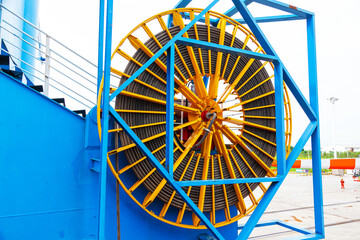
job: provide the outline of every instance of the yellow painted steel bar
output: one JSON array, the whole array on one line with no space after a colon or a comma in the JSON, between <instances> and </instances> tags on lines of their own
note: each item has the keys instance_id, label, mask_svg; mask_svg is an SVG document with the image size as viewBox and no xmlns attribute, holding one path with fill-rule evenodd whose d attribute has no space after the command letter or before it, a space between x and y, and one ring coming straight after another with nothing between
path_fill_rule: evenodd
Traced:
<instances>
[{"instance_id":1,"label":"yellow painted steel bar","mask_svg":"<svg viewBox=\"0 0 360 240\"><path fill-rule=\"evenodd\" d=\"M250 118L263 119L275 119L275 117L260 116L245 115L244 117L246 118Z\"/></svg>"},{"instance_id":2,"label":"yellow painted steel bar","mask_svg":"<svg viewBox=\"0 0 360 240\"><path fill-rule=\"evenodd\" d=\"M246 72L250 67L254 61L256 59L250 59L246 65L244 67L240 73L236 78L233 83L229 84L223 93L218 101L218 103L222 103L226 101L227 98L234 89L238 83L244 75Z\"/></svg>"},{"instance_id":3,"label":"yellow painted steel bar","mask_svg":"<svg viewBox=\"0 0 360 240\"><path fill-rule=\"evenodd\" d=\"M120 152L131 148L136 146L136 144L135 143L131 143L133 144L126 145L108 152L108 155L112 155ZM201 121L201 118L200 118L193 121L188 122L175 127L174 126L174 131L176 131L188 126L195 124ZM142 142L145 143L147 142L155 139L166 135L166 131L160 133L144 139L142 139Z\"/></svg>"},{"instance_id":4,"label":"yellow painted steel bar","mask_svg":"<svg viewBox=\"0 0 360 240\"><path fill-rule=\"evenodd\" d=\"M231 163L230 158L228 153L223 139L222 133L218 128L215 132L214 139L215 145L217 149L224 158L225 162L231 178L236 179L237 177L235 174L233 167ZM240 188L238 184L233 184L238 201L236 204L236 206L238 210L241 214L245 214L246 212L246 206Z\"/></svg>"},{"instance_id":5,"label":"yellow painted steel bar","mask_svg":"<svg viewBox=\"0 0 360 240\"><path fill-rule=\"evenodd\" d=\"M273 75L271 76L258 84L247 91L239 96L240 98L244 96L254 90L270 80L275 76Z\"/></svg>"},{"instance_id":6,"label":"yellow painted steel bar","mask_svg":"<svg viewBox=\"0 0 360 240\"><path fill-rule=\"evenodd\" d=\"M190 46L186 46L192 65L195 72L195 77L193 78L195 87L197 93L201 99L206 99L207 95L208 95L206 89L199 66L198 65L197 60L192 47ZM178 13L174 11L173 17L173 21L175 26L179 26L182 30L185 26L182 16ZM190 38L189 37L186 31L183 36L186 38Z\"/></svg>"},{"instance_id":7,"label":"yellow painted steel bar","mask_svg":"<svg viewBox=\"0 0 360 240\"><path fill-rule=\"evenodd\" d=\"M201 69L202 75L205 76L205 70L203 62L202 53L202 52L201 48L198 48L199 57ZM197 25L195 24L193 25L194 29L196 38L196 40L200 40L199 39L197 28ZM194 11L190 11L190 19L191 21L194 20L195 16Z\"/></svg>"},{"instance_id":8,"label":"yellow painted steel bar","mask_svg":"<svg viewBox=\"0 0 360 240\"><path fill-rule=\"evenodd\" d=\"M131 126L130 129L135 129L139 128L148 127L160 125L166 124L166 121L162 121L164 122L160 122L145 124L141 125ZM124 130L122 128L118 128L116 129L112 129L107 132L116 132Z\"/></svg>"},{"instance_id":9,"label":"yellow painted steel bar","mask_svg":"<svg viewBox=\"0 0 360 240\"><path fill-rule=\"evenodd\" d=\"M176 44L174 44L175 48L175 50L177 53L186 70L190 77L191 80L193 77L181 53ZM162 19L159 15L157 19L162 28L162 29L166 31L170 39L172 39L172 36L163 19ZM187 80L186 81L187 83Z\"/></svg>"},{"instance_id":10,"label":"yellow painted steel bar","mask_svg":"<svg viewBox=\"0 0 360 240\"><path fill-rule=\"evenodd\" d=\"M239 103L234 105L227 108L224 108L223 111L226 111L237 107L240 106L244 105L251 102L262 98L273 94L275 93L275 91L271 91L267 93L266 93L250 99Z\"/></svg>"},{"instance_id":11,"label":"yellow painted steel bar","mask_svg":"<svg viewBox=\"0 0 360 240\"><path fill-rule=\"evenodd\" d=\"M156 168L153 168L153 169L149 171L149 172L146 176L141 179L138 180L134 185L129 188L129 191L132 192L136 190L146 179L150 177L150 175L156 171ZM160 160L160 164L164 164L164 163L166 159L164 158L161 162ZM178 147L174 149L174 154L177 151Z\"/></svg>"},{"instance_id":12,"label":"yellow painted steel bar","mask_svg":"<svg viewBox=\"0 0 360 240\"><path fill-rule=\"evenodd\" d=\"M152 38L161 49L163 47L156 37L147 26L145 23L142 26L143 28L150 38ZM191 79L192 76L190 71L186 65L185 66L184 64L185 68ZM180 71L177 65L175 64L174 63L174 67L177 72L181 72ZM167 52L165 50L164 55L167 56ZM181 54L178 56L183 60L185 60L182 58ZM184 63L184 61L183 61L183 65Z\"/></svg>"},{"instance_id":13,"label":"yellow painted steel bar","mask_svg":"<svg viewBox=\"0 0 360 240\"><path fill-rule=\"evenodd\" d=\"M225 213L225 217L227 221L230 221L231 217L229 205L227 195L226 186L224 183L222 186L223 190L225 203L225 207L224 211ZM217 156L219 167L221 179L224 179L224 175L223 174L221 160L220 155L217 155Z\"/></svg>"},{"instance_id":14,"label":"yellow painted steel bar","mask_svg":"<svg viewBox=\"0 0 360 240\"><path fill-rule=\"evenodd\" d=\"M219 81L220 81L220 74L222 62L222 59L223 53L219 51L217 54L215 71L214 75L213 75L209 85L209 98L211 99L215 99L217 98ZM227 23L225 18L221 18L219 21L217 28L221 29L220 30L219 41L219 45L224 45L225 36L226 24Z\"/></svg>"},{"instance_id":15,"label":"yellow painted steel bar","mask_svg":"<svg viewBox=\"0 0 360 240\"><path fill-rule=\"evenodd\" d=\"M234 146L233 149L235 149L235 150L239 155L245 164L249 169L255 178L258 178L257 174L255 172L248 162L237 148Z\"/></svg>"},{"instance_id":16,"label":"yellow painted steel bar","mask_svg":"<svg viewBox=\"0 0 360 240\"><path fill-rule=\"evenodd\" d=\"M146 156L145 156L141 158L135 162L131 164L126 166L120 170L118 171L118 175L119 175L130 169L139 163L146 159ZM165 144L163 145L162 146L158 148L153 151L152 150L152 154L154 154L162 149L167 145Z\"/></svg>"},{"instance_id":17,"label":"yellow painted steel bar","mask_svg":"<svg viewBox=\"0 0 360 240\"><path fill-rule=\"evenodd\" d=\"M274 162L275 158L265 151L258 146L247 138L242 135L239 137L245 140L245 141L249 143L264 154L270 158L271 158Z\"/></svg>"},{"instance_id":18,"label":"yellow painted steel bar","mask_svg":"<svg viewBox=\"0 0 360 240\"><path fill-rule=\"evenodd\" d=\"M221 78L225 78L224 77L226 70L231 54L227 54L227 55L224 66L223 71L221 75ZM238 26L234 26L234 28L232 34L232 40L230 44L230 47L233 47L234 42L236 37L236 33L238 28Z\"/></svg>"},{"instance_id":19,"label":"yellow painted steel bar","mask_svg":"<svg viewBox=\"0 0 360 240\"><path fill-rule=\"evenodd\" d=\"M179 211L178 216L176 222L178 224L180 224L182 221L184 213L186 209L186 203L184 202L183 206ZM192 175L191 180L192 182L195 178L195 176L197 171L201 156L199 153L197 156L197 158L194 170ZM192 188L192 186L189 186L187 191L187 195L189 196Z\"/></svg>"},{"instance_id":20,"label":"yellow painted steel bar","mask_svg":"<svg viewBox=\"0 0 360 240\"><path fill-rule=\"evenodd\" d=\"M228 77L226 80L226 82L229 82L232 76L233 72L234 72L241 57L242 56L238 56ZM250 38L250 35L251 34L247 35L244 41L244 45L243 45L242 49L245 49L248 42Z\"/></svg>"},{"instance_id":21,"label":"yellow painted steel bar","mask_svg":"<svg viewBox=\"0 0 360 240\"><path fill-rule=\"evenodd\" d=\"M134 79L134 81L155 91L161 93L161 94L166 96L166 92L162 91L159 89L138 79ZM119 76L124 76L128 78L132 77L131 76L120 71L116 69L111 67L111 72ZM115 88L114 90L116 90Z\"/></svg>"},{"instance_id":22,"label":"yellow painted steel bar","mask_svg":"<svg viewBox=\"0 0 360 240\"><path fill-rule=\"evenodd\" d=\"M209 12L205 14L205 25L207 26L208 34L208 41L210 44L211 40L210 21L210 16ZM208 50L208 63L209 73L211 76L212 72L212 68L211 55L211 50Z\"/></svg>"},{"instance_id":23,"label":"yellow painted steel bar","mask_svg":"<svg viewBox=\"0 0 360 240\"><path fill-rule=\"evenodd\" d=\"M273 107L275 107L275 104L270 104L272 105L267 105L256 107L251 108L243 109L244 112L247 111L261 109Z\"/></svg>"},{"instance_id":24,"label":"yellow painted steel bar","mask_svg":"<svg viewBox=\"0 0 360 240\"><path fill-rule=\"evenodd\" d=\"M269 127L258 124L253 123L246 121L241 120L229 117L224 118L218 117L219 120L224 121L231 123L233 123L239 125L247 125L253 127L259 128L265 130L273 132L276 132L276 129L274 128Z\"/></svg>"},{"instance_id":25,"label":"yellow painted steel bar","mask_svg":"<svg viewBox=\"0 0 360 240\"><path fill-rule=\"evenodd\" d=\"M125 91L124 90L119 93L122 95L130 97L135 98L146 101L159 104L162 105L166 105L166 101L142 95L131 92ZM195 108L185 106L177 104L174 104L174 109L181 111L189 112L191 113L200 114L200 110L199 110Z\"/></svg>"},{"instance_id":26,"label":"yellow painted steel bar","mask_svg":"<svg viewBox=\"0 0 360 240\"><path fill-rule=\"evenodd\" d=\"M258 135L246 130L247 129L243 129L242 131L259 139L276 147L276 143L275 143L264 138L259 136Z\"/></svg>"},{"instance_id":27,"label":"yellow painted steel bar","mask_svg":"<svg viewBox=\"0 0 360 240\"><path fill-rule=\"evenodd\" d=\"M152 57L155 55L148 47L137 38L134 36L130 35L128 38L129 41L134 48L138 50L139 49L140 49L147 55L151 58ZM164 72L167 72L167 67L159 58L154 61ZM181 77L185 82L186 80L186 79L182 72L175 66L174 67L177 72Z\"/></svg>"},{"instance_id":28,"label":"yellow painted steel bar","mask_svg":"<svg viewBox=\"0 0 360 240\"><path fill-rule=\"evenodd\" d=\"M260 70L266 66L266 64L270 63L266 61L266 62L263 63L261 67L256 70L244 83L238 88L235 90L238 91L243 87L244 87L244 85L250 81Z\"/></svg>"},{"instance_id":29,"label":"yellow painted steel bar","mask_svg":"<svg viewBox=\"0 0 360 240\"><path fill-rule=\"evenodd\" d=\"M210 159L211 154L210 156L212 142L213 132L210 132L207 136L203 144L202 154L203 156L203 163L202 180L207 180L208 178L208 174ZM198 208L203 212L204 203L205 199L205 195L207 186L203 185L204 186L200 186L200 191L199 195ZM201 221L194 213L192 215L193 225L198 227Z\"/></svg>"},{"instance_id":30,"label":"yellow painted steel bar","mask_svg":"<svg viewBox=\"0 0 360 240\"><path fill-rule=\"evenodd\" d=\"M185 144L186 146L184 150L177 160L174 162L173 167L173 171L175 171L181 163L191 149L191 148L196 142L197 140L201 135L203 131L203 126L201 125L200 124L195 132L193 132L193 133ZM165 185L167 181L164 179L162 179L162 180L158 185L154 191L150 194L147 195L143 202L144 207L145 206L148 206L156 197L158 195Z\"/></svg>"},{"instance_id":31,"label":"yellow painted steel bar","mask_svg":"<svg viewBox=\"0 0 360 240\"><path fill-rule=\"evenodd\" d=\"M275 175L272 171L269 166L268 166L243 142L228 126L224 125L225 126L220 126L220 124L216 122L215 123L215 127L221 131L233 144L238 144L265 170L269 176L274 177Z\"/></svg>"},{"instance_id":32,"label":"yellow painted steel bar","mask_svg":"<svg viewBox=\"0 0 360 240\"><path fill-rule=\"evenodd\" d=\"M231 151L231 150L228 149L228 152L231 157L231 158L233 161L242 178L246 178L245 177L242 171L233 154ZM255 198L251 189L248 183L245 183L246 186L250 194L249 195L250 198L253 204L256 204L256 198Z\"/></svg>"},{"instance_id":33,"label":"yellow painted steel bar","mask_svg":"<svg viewBox=\"0 0 360 240\"><path fill-rule=\"evenodd\" d=\"M212 210L210 214L210 221L214 224L216 223L215 208L216 201L215 196L215 185L213 185L211 186L212 190L211 192L212 194ZM213 180L215 179L214 170L214 157L212 154L211 159L211 179Z\"/></svg>"},{"instance_id":34,"label":"yellow painted steel bar","mask_svg":"<svg viewBox=\"0 0 360 240\"><path fill-rule=\"evenodd\" d=\"M134 110L120 109L116 109L116 112L120 113L124 112L122 113L140 113L155 114L166 114L166 112L164 111L155 111L139 110Z\"/></svg>"}]
</instances>

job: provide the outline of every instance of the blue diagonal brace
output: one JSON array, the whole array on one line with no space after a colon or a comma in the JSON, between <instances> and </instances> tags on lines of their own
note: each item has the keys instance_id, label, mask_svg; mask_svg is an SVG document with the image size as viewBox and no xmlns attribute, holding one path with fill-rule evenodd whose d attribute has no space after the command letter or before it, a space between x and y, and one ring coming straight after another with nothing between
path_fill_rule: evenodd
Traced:
<instances>
[{"instance_id":1,"label":"blue diagonal brace","mask_svg":"<svg viewBox=\"0 0 360 240\"><path fill-rule=\"evenodd\" d=\"M146 69L158 58L185 33L189 29L203 16L205 15L205 13L209 11L219 0L214 0L213 2L198 15L188 24L164 46L152 57L140 68L128 79L111 95L110 100L112 100L123 90Z\"/></svg>"},{"instance_id":2,"label":"blue diagonal brace","mask_svg":"<svg viewBox=\"0 0 360 240\"><path fill-rule=\"evenodd\" d=\"M311 15L315 15L312 12L296 7L292 5L287 4L274 0L253 0L253 2L256 2L261 4L267 6L280 10L297 15L303 17L307 17Z\"/></svg>"},{"instance_id":3,"label":"blue diagonal brace","mask_svg":"<svg viewBox=\"0 0 360 240\"><path fill-rule=\"evenodd\" d=\"M149 160L159 173L170 185L179 195L208 229L216 238L220 240L225 240L220 233L213 225L200 209L197 206L184 191L169 174L147 147L141 140L118 114L115 109L110 106L110 112L114 118L116 122L120 125L124 132L126 133Z\"/></svg>"}]
</instances>

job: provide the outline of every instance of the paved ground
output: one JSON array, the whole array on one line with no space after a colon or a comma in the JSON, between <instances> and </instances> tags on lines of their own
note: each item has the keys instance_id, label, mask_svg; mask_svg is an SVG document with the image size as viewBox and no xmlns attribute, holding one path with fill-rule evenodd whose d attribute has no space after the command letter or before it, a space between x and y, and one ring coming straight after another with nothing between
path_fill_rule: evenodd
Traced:
<instances>
[{"instance_id":1,"label":"paved ground","mask_svg":"<svg viewBox=\"0 0 360 240\"><path fill-rule=\"evenodd\" d=\"M339 240L360 239L360 182L354 182L349 174L343 177L345 183L345 190L340 190L340 181L341 177L329 175L325 175L323 179L324 205L324 213L326 240ZM260 221L279 219L295 225L301 227L313 230L314 224L312 185L312 176L289 175L269 206ZM269 227L256 228L249 239L284 239L301 235L289 231L285 228L274 226ZM243 219L243 222L248 219Z\"/></svg>"}]
</instances>

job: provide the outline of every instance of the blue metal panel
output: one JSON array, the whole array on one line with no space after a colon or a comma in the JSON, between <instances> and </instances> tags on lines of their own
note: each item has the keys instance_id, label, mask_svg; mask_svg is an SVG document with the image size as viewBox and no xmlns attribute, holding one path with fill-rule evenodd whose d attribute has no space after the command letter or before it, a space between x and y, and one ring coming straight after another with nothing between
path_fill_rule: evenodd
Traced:
<instances>
[{"instance_id":1,"label":"blue metal panel","mask_svg":"<svg viewBox=\"0 0 360 240\"><path fill-rule=\"evenodd\" d=\"M84 149L85 139L85 120L57 103L12 78L0 72L0 111L7 116L0 118L0 180L1 184L0 199L0 239L19 239L30 240L35 238L39 240L58 239L95 239L97 232L97 219L98 173L90 170L90 158L86 158L86 153Z\"/></svg>"},{"instance_id":2,"label":"blue metal panel","mask_svg":"<svg viewBox=\"0 0 360 240\"><path fill-rule=\"evenodd\" d=\"M166 168L168 171L171 178L173 178L173 165L174 133L174 44L167 51L167 73L166 96Z\"/></svg>"},{"instance_id":3,"label":"blue metal panel","mask_svg":"<svg viewBox=\"0 0 360 240\"><path fill-rule=\"evenodd\" d=\"M252 51L244 50L223 45L212 43L207 42L193 39L181 37L175 42L178 44L190 46L209 50L235 55L239 56L243 56L271 62L274 60L277 60L277 57L271 55L258 53Z\"/></svg>"},{"instance_id":4,"label":"blue metal panel","mask_svg":"<svg viewBox=\"0 0 360 240\"><path fill-rule=\"evenodd\" d=\"M164 46L140 68L128 79L111 95L110 100L112 100L124 89L148 67L159 57L172 45L180 38L181 38L184 33L189 29L207 12L220 0L213 0L211 4L208 6L188 24Z\"/></svg>"},{"instance_id":5,"label":"blue metal panel","mask_svg":"<svg viewBox=\"0 0 360 240\"><path fill-rule=\"evenodd\" d=\"M316 49L315 28L315 24L314 15L310 15L307 20L307 31L308 53L309 82L310 104L316 115L318 120L318 124L312 135L312 148L313 182L314 203L315 225L315 232L320 235L325 236L324 226L323 205L322 177L321 170L321 158L320 139L319 114L318 93L317 72Z\"/></svg>"},{"instance_id":6,"label":"blue metal panel","mask_svg":"<svg viewBox=\"0 0 360 240\"><path fill-rule=\"evenodd\" d=\"M285 148L285 136L284 131L285 133L284 120L284 97L283 74L283 68L282 64L278 61L274 61L275 75L275 103L276 125L276 137L277 169L277 174L281 176L285 174L285 161L286 157Z\"/></svg>"},{"instance_id":7,"label":"blue metal panel","mask_svg":"<svg viewBox=\"0 0 360 240\"><path fill-rule=\"evenodd\" d=\"M110 83L110 76L111 54L112 29L113 11L113 0L107 0L106 23L105 51L104 74L104 86L102 98L102 114L101 125L102 127L100 152L101 158L100 188L99 200L98 237L99 240L105 240L106 212L106 177L107 163L108 141L109 117L109 105ZM102 42L99 44L103 44Z\"/></svg>"}]
</instances>

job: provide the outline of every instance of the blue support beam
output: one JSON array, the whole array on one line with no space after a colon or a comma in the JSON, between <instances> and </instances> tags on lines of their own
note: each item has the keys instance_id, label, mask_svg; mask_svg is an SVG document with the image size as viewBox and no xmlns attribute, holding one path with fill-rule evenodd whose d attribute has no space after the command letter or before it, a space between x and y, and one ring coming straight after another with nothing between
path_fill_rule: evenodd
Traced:
<instances>
[{"instance_id":1,"label":"blue support beam","mask_svg":"<svg viewBox=\"0 0 360 240\"><path fill-rule=\"evenodd\" d=\"M172 45L180 38L181 38L183 34L193 26L201 17L205 15L205 13L209 11L219 0L213 0L200 14L195 17L193 21L192 21L188 24L176 35L165 45L152 57L140 68L128 79L111 95L110 100L111 101L112 100L123 90L146 69L158 58Z\"/></svg>"},{"instance_id":2,"label":"blue support beam","mask_svg":"<svg viewBox=\"0 0 360 240\"><path fill-rule=\"evenodd\" d=\"M110 106L110 112L116 121L127 135L129 136L136 145L143 153L149 160L159 173L179 195L186 203L193 212L202 222L208 229L218 240L222 240L224 239L218 230L214 226L210 221L185 192L176 182L170 175L167 171L160 163L147 147L141 140L126 123L120 116L115 109Z\"/></svg>"},{"instance_id":3,"label":"blue support beam","mask_svg":"<svg viewBox=\"0 0 360 240\"><path fill-rule=\"evenodd\" d=\"M315 225L315 232L320 235L325 236L324 226L323 205L322 175L321 172L321 160L320 137L320 133L319 124L318 124L312 135L311 141L312 147L312 155L313 177L313 188ZM310 104L319 122L319 113L318 92L317 69L316 49L315 26L315 18L313 14L307 18L307 34L308 56L309 82Z\"/></svg>"},{"instance_id":4,"label":"blue support beam","mask_svg":"<svg viewBox=\"0 0 360 240\"><path fill-rule=\"evenodd\" d=\"M269 182L277 182L281 180L283 178L279 177L275 177L273 178L267 177L263 177L265 178L249 178L229 179L221 179L207 180L203 180L183 181L178 181L177 184L182 187L190 186L194 186L213 185L234 184L250 183Z\"/></svg>"},{"instance_id":5,"label":"blue support beam","mask_svg":"<svg viewBox=\"0 0 360 240\"><path fill-rule=\"evenodd\" d=\"M221 52L238 56L243 56L271 62L278 59L277 58L277 57L271 55L258 53L252 51L244 50L223 45L193 39L181 37L175 42L178 44L183 45L190 46L203 49L210 50L218 52Z\"/></svg>"},{"instance_id":6,"label":"blue support beam","mask_svg":"<svg viewBox=\"0 0 360 240\"><path fill-rule=\"evenodd\" d=\"M276 143L277 149L276 147L277 159L277 174L281 176L285 175L285 162L286 158L285 147L285 136L284 131L285 133L284 120L284 97L283 74L283 68L282 64L278 61L274 61L275 79L275 103L276 125Z\"/></svg>"},{"instance_id":7,"label":"blue support beam","mask_svg":"<svg viewBox=\"0 0 360 240\"><path fill-rule=\"evenodd\" d=\"M105 221L106 203L106 186L107 164L108 139L109 119L109 110L110 78L111 52L112 31L113 9L113 0L107 0L106 23L105 51L104 74L104 87L102 97L102 114L101 125L102 127L100 152L101 158L100 186L99 201L98 231L98 240L105 240L105 229L106 225ZM100 41L99 45L104 43L100 40L104 39L99 36ZM102 81L99 78L98 81Z\"/></svg>"},{"instance_id":8,"label":"blue support beam","mask_svg":"<svg viewBox=\"0 0 360 240\"><path fill-rule=\"evenodd\" d=\"M168 171L171 178L173 178L173 165L174 133L174 78L174 44L167 50L167 73L166 96L166 162L165 166Z\"/></svg>"},{"instance_id":9,"label":"blue support beam","mask_svg":"<svg viewBox=\"0 0 360 240\"><path fill-rule=\"evenodd\" d=\"M306 19L305 17L297 16L298 15L294 15L290 14L292 15L282 15L274 16L258 17L254 18L255 22L260 23L278 22L285 21L301 20ZM243 19L234 19L241 24L246 24L245 20Z\"/></svg>"},{"instance_id":10,"label":"blue support beam","mask_svg":"<svg viewBox=\"0 0 360 240\"><path fill-rule=\"evenodd\" d=\"M99 11L99 29L98 48L98 64L97 83L97 94L99 94L99 89L100 85L103 75L104 52L104 18L105 4L105 0L100 0Z\"/></svg>"},{"instance_id":11,"label":"blue support beam","mask_svg":"<svg viewBox=\"0 0 360 240\"><path fill-rule=\"evenodd\" d=\"M297 7L274 0L253 0L253 2L256 2L261 4L267 6L280 10L293 14L303 17L313 16L315 14L311 12Z\"/></svg>"}]
</instances>

